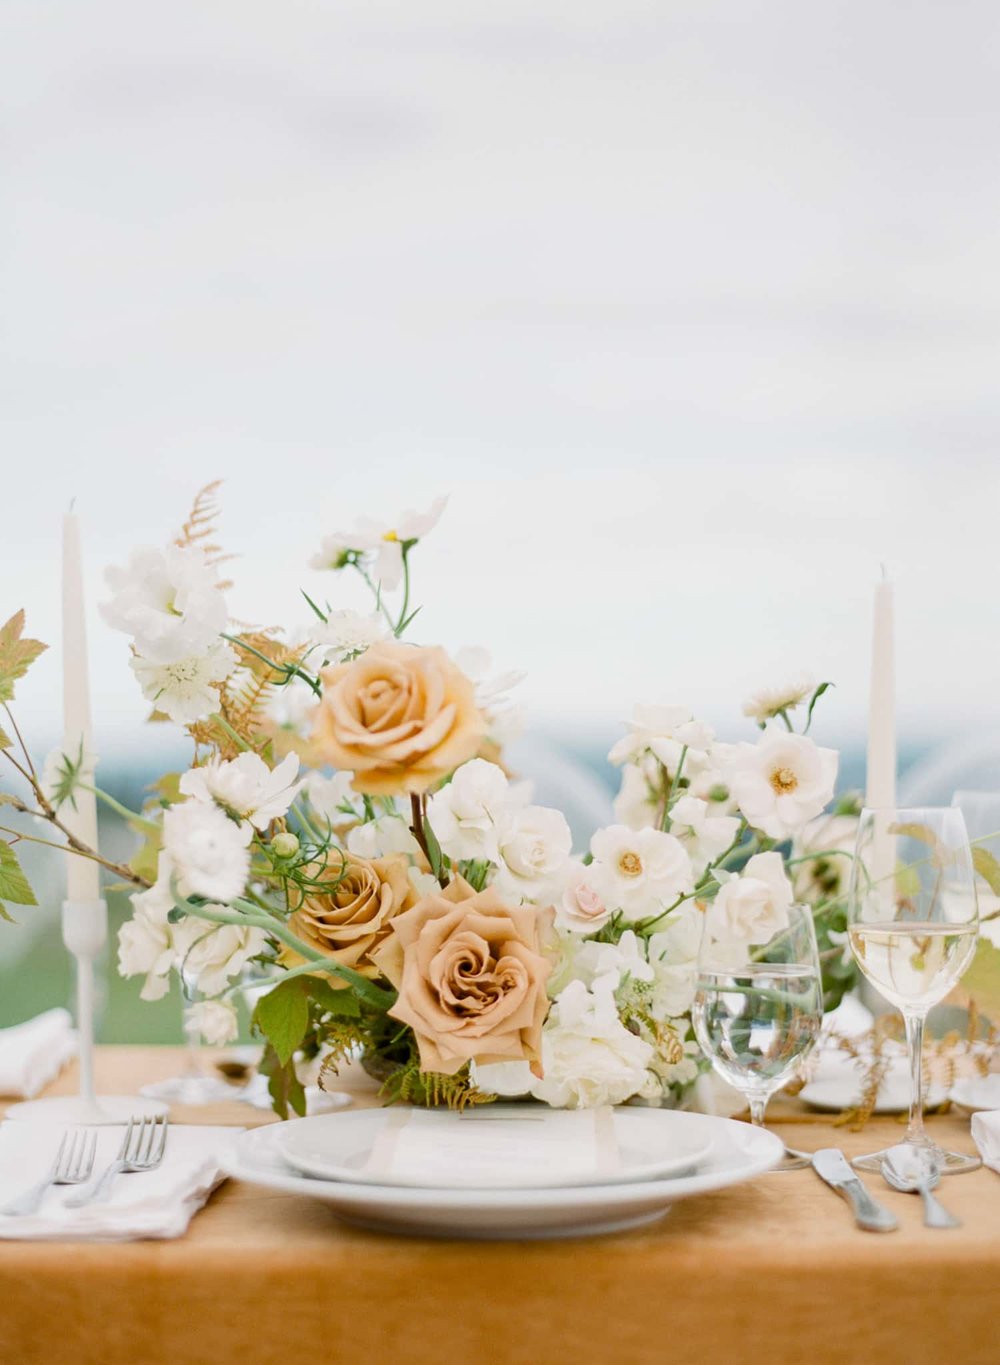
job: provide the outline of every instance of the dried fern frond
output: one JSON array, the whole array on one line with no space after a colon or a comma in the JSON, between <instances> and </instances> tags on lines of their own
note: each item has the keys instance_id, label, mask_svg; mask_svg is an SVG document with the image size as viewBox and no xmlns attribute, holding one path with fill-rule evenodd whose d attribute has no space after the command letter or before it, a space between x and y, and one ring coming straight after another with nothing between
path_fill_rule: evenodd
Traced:
<instances>
[{"instance_id":1,"label":"dried fern frond","mask_svg":"<svg viewBox=\"0 0 1000 1365\"><path fill-rule=\"evenodd\" d=\"M214 539L217 533L217 521L222 511L217 496L223 480L215 480L204 486L196 495L191 510L174 543L183 548L199 548L211 564L217 565L231 560L235 556L223 553L222 548ZM220 588L226 589L232 586L232 581L220 582Z\"/></svg>"},{"instance_id":2,"label":"dried fern frond","mask_svg":"<svg viewBox=\"0 0 1000 1365\"><path fill-rule=\"evenodd\" d=\"M407 1103L429 1107L445 1106L449 1109L460 1112L469 1107L495 1102L496 1096L480 1091L472 1081L468 1066L453 1075L421 1071L418 1057L414 1057L392 1072L381 1087L380 1095L388 1103Z\"/></svg>"}]
</instances>

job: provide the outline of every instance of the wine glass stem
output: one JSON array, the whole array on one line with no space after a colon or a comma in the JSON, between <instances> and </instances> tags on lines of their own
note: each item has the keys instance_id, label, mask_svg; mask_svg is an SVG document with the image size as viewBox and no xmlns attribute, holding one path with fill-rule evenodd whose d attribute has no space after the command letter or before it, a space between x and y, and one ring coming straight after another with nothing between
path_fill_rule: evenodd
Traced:
<instances>
[{"instance_id":1,"label":"wine glass stem","mask_svg":"<svg viewBox=\"0 0 1000 1365\"><path fill-rule=\"evenodd\" d=\"M911 1095L909 1119L906 1135L907 1142L922 1144L926 1142L926 1136L923 1120L923 1096L922 1047L925 1013L903 1012L911 1075Z\"/></svg>"},{"instance_id":2,"label":"wine glass stem","mask_svg":"<svg viewBox=\"0 0 1000 1365\"><path fill-rule=\"evenodd\" d=\"M756 1097L749 1097L748 1101L752 1126L763 1128L764 1124L764 1116L767 1099L758 1096Z\"/></svg>"}]
</instances>

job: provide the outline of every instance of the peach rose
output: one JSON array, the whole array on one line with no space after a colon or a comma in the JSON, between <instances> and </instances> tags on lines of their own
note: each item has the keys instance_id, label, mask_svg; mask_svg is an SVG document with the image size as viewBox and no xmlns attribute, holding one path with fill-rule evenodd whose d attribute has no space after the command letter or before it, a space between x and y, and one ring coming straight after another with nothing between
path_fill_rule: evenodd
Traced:
<instances>
[{"instance_id":1,"label":"peach rose","mask_svg":"<svg viewBox=\"0 0 1000 1365\"><path fill-rule=\"evenodd\" d=\"M371 794L421 793L477 754L485 734L485 720L475 705L473 685L440 648L421 648L390 640L373 645L354 661L329 668L322 673L324 691L312 734L323 757L338 769L353 771L355 790Z\"/></svg>"},{"instance_id":2,"label":"peach rose","mask_svg":"<svg viewBox=\"0 0 1000 1365\"><path fill-rule=\"evenodd\" d=\"M388 1013L412 1027L418 1041L422 1069L452 1075L473 1058L480 1063L527 1059L540 1075L541 1031L549 1006L545 985L551 966L541 952L540 931L552 913L527 906L508 906L492 887L476 894L464 880L456 879L441 894L430 894L392 921L390 935L374 955L375 963L398 990L398 1000Z\"/></svg>"},{"instance_id":3,"label":"peach rose","mask_svg":"<svg viewBox=\"0 0 1000 1365\"><path fill-rule=\"evenodd\" d=\"M409 877L407 859L400 857L369 860L346 853L343 860L335 851L331 851L327 866L308 868L311 877L327 884L328 890L310 889L290 917L289 927L296 936L325 954L371 978L378 974L370 954L387 936L394 916L412 907L417 899Z\"/></svg>"}]
</instances>

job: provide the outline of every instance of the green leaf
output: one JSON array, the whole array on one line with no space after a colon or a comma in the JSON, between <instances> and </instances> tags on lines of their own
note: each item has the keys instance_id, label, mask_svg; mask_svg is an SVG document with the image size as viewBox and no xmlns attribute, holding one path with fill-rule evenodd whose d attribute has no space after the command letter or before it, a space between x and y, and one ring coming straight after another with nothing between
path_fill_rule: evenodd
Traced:
<instances>
[{"instance_id":1,"label":"green leaf","mask_svg":"<svg viewBox=\"0 0 1000 1365\"><path fill-rule=\"evenodd\" d=\"M1000 895L1000 863L995 856L986 849L980 846L973 845L972 856L975 870L987 883L994 895Z\"/></svg>"},{"instance_id":2,"label":"green leaf","mask_svg":"<svg viewBox=\"0 0 1000 1365\"><path fill-rule=\"evenodd\" d=\"M303 986L303 978L297 977L282 982L258 1002L253 1014L252 1023L268 1040L273 1047L280 1065L284 1067L288 1064L297 1048L302 1044L309 1026L309 997Z\"/></svg>"},{"instance_id":3,"label":"green leaf","mask_svg":"<svg viewBox=\"0 0 1000 1365\"><path fill-rule=\"evenodd\" d=\"M425 820L423 828L428 857L430 862L433 875L440 880L443 867L443 856L441 847L435 834L429 822Z\"/></svg>"},{"instance_id":4,"label":"green leaf","mask_svg":"<svg viewBox=\"0 0 1000 1365\"><path fill-rule=\"evenodd\" d=\"M1000 950L983 937L977 943L976 953L972 963L962 978L959 990L966 999L974 1001L980 1012L996 1024L1000 1024Z\"/></svg>"},{"instance_id":5,"label":"green leaf","mask_svg":"<svg viewBox=\"0 0 1000 1365\"><path fill-rule=\"evenodd\" d=\"M11 747L12 742L10 738L0 726L0 750Z\"/></svg>"},{"instance_id":6,"label":"green leaf","mask_svg":"<svg viewBox=\"0 0 1000 1365\"><path fill-rule=\"evenodd\" d=\"M322 623L328 622L328 617L313 600L305 590L299 589L302 595L309 606Z\"/></svg>"},{"instance_id":7,"label":"green leaf","mask_svg":"<svg viewBox=\"0 0 1000 1365\"><path fill-rule=\"evenodd\" d=\"M44 643L31 639L21 639L26 617L22 608L0 628L0 702L10 702L14 696L14 682L25 674L32 663L47 647Z\"/></svg>"},{"instance_id":8,"label":"green leaf","mask_svg":"<svg viewBox=\"0 0 1000 1365\"><path fill-rule=\"evenodd\" d=\"M321 1010L329 1014L358 1018L361 1012L359 1000L352 990L348 988L337 990L321 977L307 975L298 979L310 997Z\"/></svg>"},{"instance_id":9,"label":"green leaf","mask_svg":"<svg viewBox=\"0 0 1000 1365\"><path fill-rule=\"evenodd\" d=\"M835 685L831 682L827 681L819 684L812 694L808 707L806 719L806 723L803 733L808 733L811 723L814 708L817 702L824 693L830 688Z\"/></svg>"},{"instance_id":10,"label":"green leaf","mask_svg":"<svg viewBox=\"0 0 1000 1365\"><path fill-rule=\"evenodd\" d=\"M0 899L23 905L37 905L37 900L12 848L7 842L0 840Z\"/></svg>"},{"instance_id":11,"label":"green leaf","mask_svg":"<svg viewBox=\"0 0 1000 1365\"><path fill-rule=\"evenodd\" d=\"M289 1108L300 1117L304 1117L306 1113L306 1099L304 1090L299 1080L291 1059L282 1064L273 1046L267 1044L259 1066L260 1072L268 1077L268 1088L274 1110L283 1120L289 1118Z\"/></svg>"}]
</instances>

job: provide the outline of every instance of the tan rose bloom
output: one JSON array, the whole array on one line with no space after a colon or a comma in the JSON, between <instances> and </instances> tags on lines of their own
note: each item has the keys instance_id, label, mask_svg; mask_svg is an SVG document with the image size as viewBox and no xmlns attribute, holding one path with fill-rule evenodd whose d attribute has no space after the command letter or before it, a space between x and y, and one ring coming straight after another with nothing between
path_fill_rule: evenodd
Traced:
<instances>
[{"instance_id":1,"label":"tan rose bloom","mask_svg":"<svg viewBox=\"0 0 1000 1365\"><path fill-rule=\"evenodd\" d=\"M322 673L324 690L312 735L322 756L336 768L354 772L354 789L369 794L420 793L477 754L485 733L485 721L475 704L473 685L440 648L419 648L391 640L373 645L355 661L331 667Z\"/></svg>"},{"instance_id":2,"label":"tan rose bloom","mask_svg":"<svg viewBox=\"0 0 1000 1365\"><path fill-rule=\"evenodd\" d=\"M309 867L310 876L324 879L330 887L327 892L309 891L290 918L289 927L296 936L325 954L369 977L378 975L370 954L387 936L392 918L413 906L418 899L409 878L407 860L401 856L369 860L345 853L343 862L337 851L331 851L326 868ZM338 985L336 978L330 978L331 984ZM282 954L287 961L291 954Z\"/></svg>"},{"instance_id":3,"label":"tan rose bloom","mask_svg":"<svg viewBox=\"0 0 1000 1365\"><path fill-rule=\"evenodd\" d=\"M421 1068L452 1075L473 1057L480 1063L527 1059L540 1075L541 1029L549 1007L545 985L551 966L540 950L540 931L552 913L527 906L508 906L492 887L476 894L464 880L456 879L442 893L425 896L413 908L393 919L389 937L374 955L375 963L398 990L398 1000L388 1013L413 1028L419 1047Z\"/></svg>"}]
</instances>

